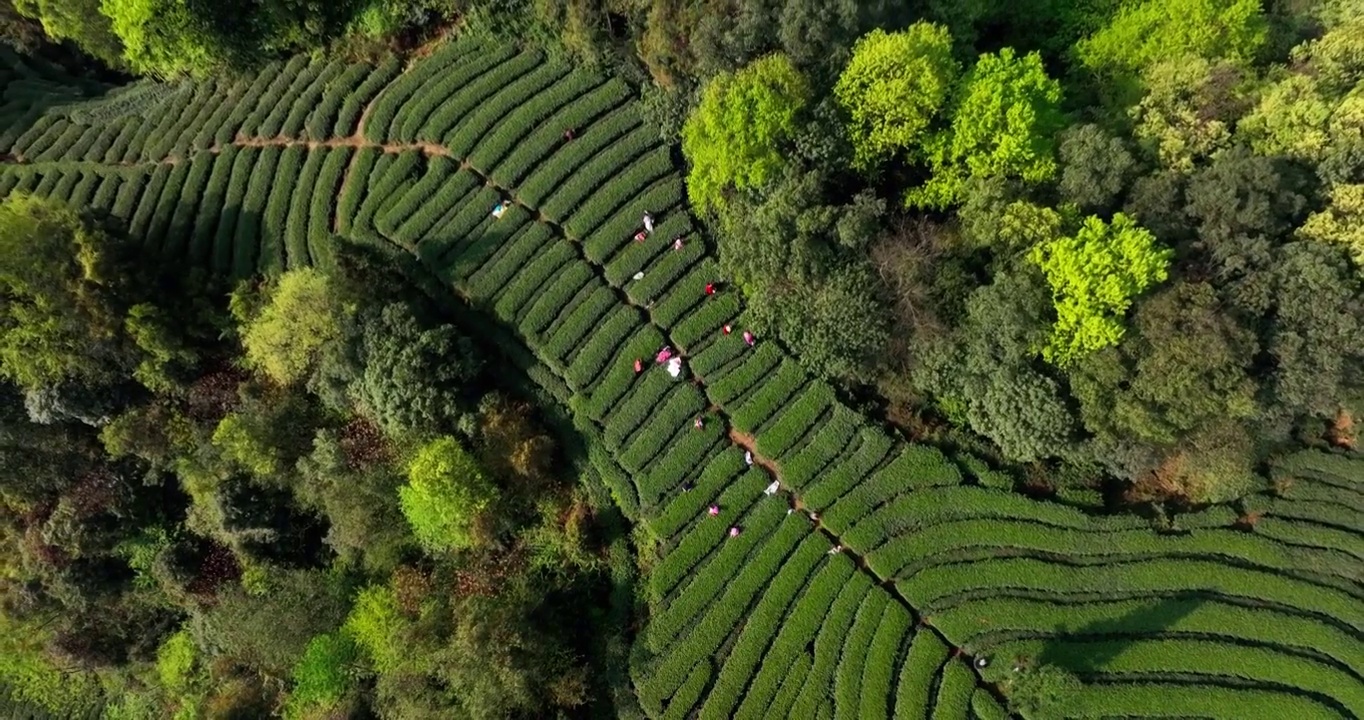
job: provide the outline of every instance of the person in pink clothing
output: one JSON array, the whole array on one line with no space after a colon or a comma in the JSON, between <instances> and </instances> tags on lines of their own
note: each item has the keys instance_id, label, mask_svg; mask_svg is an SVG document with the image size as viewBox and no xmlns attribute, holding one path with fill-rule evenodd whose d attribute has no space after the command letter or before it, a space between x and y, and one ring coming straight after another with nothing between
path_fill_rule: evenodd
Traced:
<instances>
[{"instance_id":1,"label":"person in pink clothing","mask_svg":"<svg viewBox=\"0 0 1364 720\"><path fill-rule=\"evenodd\" d=\"M708 514L713 517L718 516L720 509L718 505L711 505L708 509Z\"/></svg>"},{"instance_id":2,"label":"person in pink clothing","mask_svg":"<svg viewBox=\"0 0 1364 720\"><path fill-rule=\"evenodd\" d=\"M637 358L634 362L634 370L636 374L640 373L643 369L642 360Z\"/></svg>"},{"instance_id":3,"label":"person in pink clothing","mask_svg":"<svg viewBox=\"0 0 1364 720\"><path fill-rule=\"evenodd\" d=\"M694 425L695 429L700 430L704 428L704 422L703 418L698 416L699 417L695 418Z\"/></svg>"},{"instance_id":4,"label":"person in pink clothing","mask_svg":"<svg viewBox=\"0 0 1364 720\"><path fill-rule=\"evenodd\" d=\"M740 528L736 526L732 526L729 530L729 537L734 538L739 536L741 532Z\"/></svg>"},{"instance_id":5,"label":"person in pink clothing","mask_svg":"<svg viewBox=\"0 0 1364 720\"><path fill-rule=\"evenodd\" d=\"M751 347L755 344L755 336L749 331L744 331L742 336L746 344Z\"/></svg>"},{"instance_id":6,"label":"person in pink clothing","mask_svg":"<svg viewBox=\"0 0 1364 720\"><path fill-rule=\"evenodd\" d=\"M666 363L669 359L673 357L673 350L668 346L664 346L658 353L656 357L656 363L661 364Z\"/></svg>"}]
</instances>

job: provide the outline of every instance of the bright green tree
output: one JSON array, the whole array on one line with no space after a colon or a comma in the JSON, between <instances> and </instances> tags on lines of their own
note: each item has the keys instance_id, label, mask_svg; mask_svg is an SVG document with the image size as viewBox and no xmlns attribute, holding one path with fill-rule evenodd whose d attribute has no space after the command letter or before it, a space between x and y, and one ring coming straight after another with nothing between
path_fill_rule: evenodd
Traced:
<instances>
[{"instance_id":1,"label":"bright green tree","mask_svg":"<svg viewBox=\"0 0 1364 720\"><path fill-rule=\"evenodd\" d=\"M406 623L400 612L394 591L386 584L373 584L362 589L355 597L353 605L342 626L342 631L362 648L380 674L391 672L403 666L405 652L399 637Z\"/></svg>"},{"instance_id":2,"label":"bright green tree","mask_svg":"<svg viewBox=\"0 0 1364 720\"><path fill-rule=\"evenodd\" d=\"M1330 205L1320 212L1310 215L1298 230L1300 236L1315 241L1339 244L1347 249L1360 271L1364 273L1364 184L1341 184L1330 189Z\"/></svg>"},{"instance_id":3,"label":"bright green tree","mask_svg":"<svg viewBox=\"0 0 1364 720\"><path fill-rule=\"evenodd\" d=\"M476 544L475 524L480 514L491 506L498 496L498 491L474 459L455 438L446 436L436 439L420 449L408 468L409 483L400 489L401 507L419 541L431 551L455 550L470 547Z\"/></svg>"},{"instance_id":4,"label":"bright green tree","mask_svg":"<svg viewBox=\"0 0 1364 720\"><path fill-rule=\"evenodd\" d=\"M1106 79L1132 78L1154 63L1171 57L1196 56L1211 60L1226 59L1241 63L1249 63L1268 39L1268 25L1259 0L1148 0L1125 5L1108 25L1076 45L1076 55L1084 67Z\"/></svg>"},{"instance_id":5,"label":"bright green tree","mask_svg":"<svg viewBox=\"0 0 1364 720\"><path fill-rule=\"evenodd\" d=\"M347 667L356 660L357 648L355 641L345 633L326 633L314 637L308 644L301 659L293 668L292 677L294 685L284 709L284 717L289 719L305 717L310 713L318 714L333 710L351 688L352 682Z\"/></svg>"},{"instance_id":6,"label":"bright green tree","mask_svg":"<svg viewBox=\"0 0 1364 720\"><path fill-rule=\"evenodd\" d=\"M1359 14L1362 7L1354 12L1354 17L1334 27L1319 38L1307 42L1293 49L1291 55L1295 64L1307 66L1309 74L1321 82L1328 93L1339 94L1347 92L1364 80L1364 15Z\"/></svg>"},{"instance_id":7,"label":"bright green tree","mask_svg":"<svg viewBox=\"0 0 1364 720\"><path fill-rule=\"evenodd\" d=\"M1237 132L1246 136L1257 153L1268 155L1287 155L1318 164L1334 150L1357 143L1364 134L1364 17L1330 31L1320 38L1296 47L1292 52L1294 72L1285 75L1263 90L1255 108L1237 124Z\"/></svg>"},{"instance_id":8,"label":"bright green tree","mask_svg":"<svg viewBox=\"0 0 1364 720\"><path fill-rule=\"evenodd\" d=\"M849 117L847 130L853 146L855 166L866 169L895 154L915 149L922 141L932 122L946 101L960 68L952 56L952 39L944 26L919 21L902 32L888 33L878 28L857 41L850 61L840 74L834 89L835 96Z\"/></svg>"},{"instance_id":9,"label":"bright green tree","mask_svg":"<svg viewBox=\"0 0 1364 720\"><path fill-rule=\"evenodd\" d=\"M262 309L243 324L242 338L246 359L250 365L281 385L290 385L304 378L314 365L322 348L342 335L342 311L335 299L326 276L313 268L287 271L269 291L269 300Z\"/></svg>"},{"instance_id":10,"label":"bright green tree","mask_svg":"<svg viewBox=\"0 0 1364 720\"><path fill-rule=\"evenodd\" d=\"M912 207L944 208L959 202L968 178L1014 178L1030 184L1051 179L1057 168L1054 152L1055 137L1064 124L1059 105L1061 98L1061 85L1046 75L1040 56L1036 52L1020 57L1009 47L997 53L983 54L964 80L960 95L953 109L951 127L930 139L925 150L933 174L928 183L909 192L906 203Z\"/></svg>"},{"instance_id":11,"label":"bright green tree","mask_svg":"<svg viewBox=\"0 0 1364 720\"><path fill-rule=\"evenodd\" d=\"M1292 74L1262 90L1257 104L1237 125L1237 133L1247 138L1255 151L1263 156L1284 155L1311 161L1318 161L1331 143L1327 128L1334 109L1333 102L1322 92L1320 84L1315 78L1300 74Z\"/></svg>"},{"instance_id":12,"label":"bright green tree","mask_svg":"<svg viewBox=\"0 0 1364 720\"><path fill-rule=\"evenodd\" d=\"M797 117L810 98L809 82L784 54L773 54L756 61L736 72L717 75L704 86L699 103L684 125L682 149L690 165L687 181L689 198L703 212L717 211L724 205L726 193L733 189L758 189L775 177L785 164L784 147L797 129Z\"/></svg>"},{"instance_id":13,"label":"bright green tree","mask_svg":"<svg viewBox=\"0 0 1364 720\"><path fill-rule=\"evenodd\" d=\"M1123 316L1134 298L1148 288L1166 279L1173 251L1158 245L1154 236L1125 214L1117 213L1110 225L1095 216L1088 217L1076 234L1040 244L1032 250L1031 259L1041 267L1051 287L1057 319L1050 339L1042 351L1044 359L1059 366L1065 366L1091 352L1117 343L1124 334Z\"/></svg>"}]
</instances>

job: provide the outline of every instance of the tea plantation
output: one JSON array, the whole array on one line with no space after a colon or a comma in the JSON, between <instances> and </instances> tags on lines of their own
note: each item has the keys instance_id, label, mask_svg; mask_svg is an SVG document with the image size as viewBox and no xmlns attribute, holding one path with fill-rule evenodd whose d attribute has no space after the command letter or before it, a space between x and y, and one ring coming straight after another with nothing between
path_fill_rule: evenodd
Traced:
<instances>
[{"instance_id":1,"label":"tea plantation","mask_svg":"<svg viewBox=\"0 0 1364 720\"><path fill-rule=\"evenodd\" d=\"M55 68L30 66L4 50L0 193L25 192L99 208L121 219L152 253L236 277L328 262L338 237L371 245L492 316L519 338L529 376L564 403L592 450L594 468L623 512L657 541L643 560L648 612L631 657L639 706L653 718L998 718L1010 715L1004 689L1011 675L1044 665L1068 669L1082 684L1052 702L1014 702L1018 713L1035 717L1339 718L1364 716L1364 459L1308 450L1273 467L1279 491L1178 518L1160 530L1136 516L1106 516L1017 494L979 462L904 443L851 409L772 342L747 343L721 327L742 321L743 303L734 293L705 294L721 273L688 212L677 159L637 110L629 86L529 52L456 41L413 63L356 64L298 57L245 79L113 88L71 82ZM686 356L683 380L633 366L666 344ZM659 224L646 243L632 238L646 209ZM499 220L489 212L503 198L514 203ZM782 490L764 494L775 473Z\"/></svg>"}]
</instances>

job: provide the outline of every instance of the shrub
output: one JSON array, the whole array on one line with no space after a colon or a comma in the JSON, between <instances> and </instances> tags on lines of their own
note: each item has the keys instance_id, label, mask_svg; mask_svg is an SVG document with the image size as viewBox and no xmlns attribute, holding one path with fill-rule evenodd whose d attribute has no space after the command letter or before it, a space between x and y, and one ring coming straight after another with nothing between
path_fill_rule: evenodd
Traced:
<instances>
[{"instance_id":1,"label":"shrub","mask_svg":"<svg viewBox=\"0 0 1364 720\"><path fill-rule=\"evenodd\" d=\"M230 144L239 130L245 135L251 134L247 129L246 122L258 107L262 97L278 79L285 69L285 64L278 62L273 62L264 66L257 72L241 98L232 105L231 112L218 127L213 128L212 142L219 146ZM290 59L289 64L306 62L306 58L301 55Z\"/></svg>"},{"instance_id":2,"label":"shrub","mask_svg":"<svg viewBox=\"0 0 1364 720\"><path fill-rule=\"evenodd\" d=\"M594 160L601 157L614 158L618 168L623 161L619 158L624 154L626 162L657 143L657 136L651 129L642 126L635 113L628 108L610 116L603 121L547 157L539 159L533 171L528 173L516 189L522 201L533 207L541 206L558 188L563 187L574 174ZM518 156L514 152L506 165ZM527 160L527 167L535 161Z\"/></svg>"},{"instance_id":3,"label":"shrub","mask_svg":"<svg viewBox=\"0 0 1364 720\"><path fill-rule=\"evenodd\" d=\"M166 228L161 253L169 258L188 254L198 268L202 266L207 253L205 245L202 252L194 254L199 248L193 247L195 221L200 214L215 217L221 213L221 206L207 204L211 198L205 192L210 172L215 164L227 164L231 161L208 153L199 153L188 163L189 171L182 186L174 209L169 215L170 221Z\"/></svg>"},{"instance_id":4,"label":"shrub","mask_svg":"<svg viewBox=\"0 0 1364 720\"><path fill-rule=\"evenodd\" d=\"M677 386L677 382L665 372L659 372L656 367L653 372L645 372L623 398L608 410L603 429L603 437L608 447L617 451L627 438L638 430L656 411L664 396Z\"/></svg>"},{"instance_id":5,"label":"shrub","mask_svg":"<svg viewBox=\"0 0 1364 720\"><path fill-rule=\"evenodd\" d=\"M470 275L466 284L466 291L472 299L478 302L485 302L491 299L524 265L533 256L555 240L552 231L546 225L536 223L518 235L514 242L508 243L506 247L476 271Z\"/></svg>"},{"instance_id":6,"label":"shrub","mask_svg":"<svg viewBox=\"0 0 1364 720\"><path fill-rule=\"evenodd\" d=\"M564 241L552 243L548 250L522 268L510 282L495 298L493 309L499 318L510 324L514 324L522 310L532 298L555 273L561 271L566 266L570 267L581 262L570 245Z\"/></svg>"},{"instance_id":7,"label":"shrub","mask_svg":"<svg viewBox=\"0 0 1364 720\"><path fill-rule=\"evenodd\" d=\"M371 112L363 131L367 140L374 143L381 143L398 138L398 129L394 123L399 111L404 109L407 102L427 81L453 66L464 56L475 53L497 53L499 48L488 48L476 42L452 42L444 45L424 61L407 72L400 73L395 81L384 85L372 104ZM424 98L422 102L429 102L432 98ZM444 98L433 98L437 101Z\"/></svg>"},{"instance_id":8,"label":"shrub","mask_svg":"<svg viewBox=\"0 0 1364 720\"><path fill-rule=\"evenodd\" d=\"M194 222L189 241L189 260L194 267L212 267L222 271L226 270L227 264L217 262L220 256L214 252L214 242L218 235L218 228L224 217L231 212L227 205L229 181L235 170L237 157L242 151L238 146L230 146L214 157L205 152L195 157L196 161L201 157L212 157L212 167L206 182L199 208L194 217ZM243 172L240 179L244 181L247 174ZM238 191L244 191L244 187L238 186ZM237 199L240 203L240 194Z\"/></svg>"},{"instance_id":9,"label":"shrub","mask_svg":"<svg viewBox=\"0 0 1364 720\"><path fill-rule=\"evenodd\" d=\"M511 61L524 61L524 56L517 53L515 48L509 44L499 44L493 48L487 48L473 56L463 58L423 87L421 94L401 109L389 135L402 142L411 142L420 139L439 142L439 135L428 128L434 113L459 113L452 117L457 120L470 106L465 103L463 96L468 88L504 67ZM482 87L486 88L488 84L485 80Z\"/></svg>"},{"instance_id":10,"label":"shrub","mask_svg":"<svg viewBox=\"0 0 1364 720\"><path fill-rule=\"evenodd\" d=\"M269 115L281 109L284 95L291 86L294 80L309 64L309 56L300 54L290 59L288 63L276 73L262 72L262 78L268 75L273 78L260 96L258 102L254 105L250 114L243 120L239 130L240 134L249 137L264 136L260 131L260 126ZM230 136L224 141L221 135L217 138L220 143L230 141Z\"/></svg>"},{"instance_id":11,"label":"shrub","mask_svg":"<svg viewBox=\"0 0 1364 720\"><path fill-rule=\"evenodd\" d=\"M564 79L569 71L568 67L553 62L541 66L503 87L440 137L440 142L448 148L451 153L466 158L481 142L495 125L503 121L520 106L531 101L548 88Z\"/></svg>"},{"instance_id":12,"label":"shrub","mask_svg":"<svg viewBox=\"0 0 1364 720\"><path fill-rule=\"evenodd\" d=\"M452 200L447 196L435 196L436 191L450 176L458 171L458 166L447 157L434 157L427 163L424 175L405 193L396 199L386 211L376 217L375 228L384 235L393 236L395 228L407 221L415 213L428 208L439 208L441 204L432 200Z\"/></svg>"},{"instance_id":13,"label":"shrub","mask_svg":"<svg viewBox=\"0 0 1364 720\"><path fill-rule=\"evenodd\" d=\"M840 557L823 564L799 597L780 595L774 585L754 610L729 658L724 664L715 685L707 696L699 717L733 717L736 704L741 715L744 708L763 708L776 690L776 685L797 654L814 639L826 615L854 571L853 562ZM865 708L860 717L877 717L877 708ZM895 647L883 657L895 658ZM879 649L874 642L872 650L874 656ZM788 603L794 603L788 612Z\"/></svg>"},{"instance_id":14,"label":"shrub","mask_svg":"<svg viewBox=\"0 0 1364 720\"><path fill-rule=\"evenodd\" d=\"M336 83L336 79L347 67L343 61L333 60L305 87L296 95L280 128L279 133L282 137L297 138L301 136L306 122L310 116L320 110L324 91Z\"/></svg>"},{"instance_id":15,"label":"shrub","mask_svg":"<svg viewBox=\"0 0 1364 720\"><path fill-rule=\"evenodd\" d=\"M902 664L896 688L894 711L896 717L932 717L933 686L938 670L949 660L948 647L935 632L922 631L914 634L905 660Z\"/></svg>"},{"instance_id":16,"label":"shrub","mask_svg":"<svg viewBox=\"0 0 1364 720\"><path fill-rule=\"evenodd\" d=\"M163 686L174 693L186 689L187 685L194 680L199 651L190 633L183 629L169 635L157 650L155 665L158 679Z\"/></svg>"},{"instance_id":17,"label":"shrub","mask_svg":"<svg viewBox=\"0 0 1364 720\"><path fill-rule=\"evenodd\" d=\"M731 403L731 420L735 427L748 433L758 433L762 424L770 421L781 407L807 387L810 381L808 376L797 362L783 359L775 373L768 375L738 405Z\"/></svg>"},{"instance_id":18,"label":"shrub","mask_svg":"<svg viewBox=\"0 0 1364 720\"><path fill-rule=\"evenodd\" d=\"M418 128L411 139L442 143L448 134L479 106L492 103L495 95L505 86L512 84L538 66L542 60L537 53L525 52L516 55L508 61L478 72L478 77L449 98L433 99L441 103ZM465 67L472 68L477 63L470 63Z\"/></svg>"},{"instance_id":19,"label":"shrub","mask_svg":"<svg viewBox=\"0 0 1364 720\"><path fill-rule=\"evenodd\" d=\"M387 57L369 73L362 83L352 92L346 95L339 109L335 114L335 121L330 131L331 135L339 137L349 137L359 130L356 125L364 107L374 100L376 95L391 84L402 69L402 64L397 55ZM319 136L327 135L324 130Z\"/></svg>"},{"instance_id":20,"label":"shrub","mask_svg":"<svg viewBox=\"0 0 1364 720\"><path fill-rule=\"evenodd\" d=\"M306 156L293 190L287 210L288 214L280 228L283 232L284 260L288 269L295 269L310 266L310 258L308 249L309 217L309 209L314 196L318 194L317 181L324 159L332 150L327 148L317 148L306 151Z\"/></svg>"},{"instance_id":21,"label":"shrub","mask_svg":"<svg viewBox=\"0 0 1364 720\"><path fill-rule=\"evenodd\" d=\"M782 456L815 427L828 409L836 402L831 387L821 382L812 382L801 391L790 404L774 411L772 420L764 430L757 435L757 448L764 456L775 459Z\"/></svg>"},{"instance_id":22,"label":"shrub","mask_svg":"<svg viewBox=\"0 0 1364 720\"><path fill-rule=\"evenodd\" d=\"M238 278L246 278L255 274L259 265L258 260L261 242L261 220L271 195L271 189L281 152L278 147L267 147L260 150L259 158L251 167L244 201L238 214L232 244L233 250L233 275Z\"/></svg>"},{"instance_id":23,"label":"shrub","mask_svg":"<svg viewBox=\"0 0 1364 720\"><path fill-rule=\"evenodd\" d=\"M787 716L792 717L814 717L820 705L826 702L825 692L831 685L842 649L861 607L871 600L872 585L866 574L855 572L844 586L815 638L813 663L804 684Z\"/></svg>"},{"instance_id":24,"label":"shrub","mask_svg":"<svg viewBox=\"0 0 1364 720\"><path fill-rule=\"evenodd\" d=\"M547 165L545 159L560 151L581 159L590 157L592 151L580 150L580 143L592 148L601 148L641 125L641 120L630 105L621 106L628 96L628 89L612 81L606 87L581 99L512 148L495 167L489 169L488 174L500 184L507 187L520 187L524 193L526 179L532 172L538 172ZM575 128L575 139L570 143L563 143L563 130Z\"/></svg>"},{"instance_id":25,"label":"shrub","mask_svg":"<svg viewBox=\"0 0 1364 720\"><path fill-rule=\"evenodd\" d=\"M728 580L741 569L745 557L754 544L767 537L786 515L777 503L761 503L762 491L767 483L762 472L747 470L717 496L707 499L720 507L720 514L714 517L698 512L693 518L696 524L660 560L648 577L648 591L651 597L661 600L675 595L664 612L655 617L649 626L646 640L655 648L663 648L687 627L690 620L709 605L714 596L722 592ZM733 543L724 543L727 528L742 520L747 530Z\"/></svg>"},{"instance_id":26,"label":"shrub","mask_svg":"<svg viewBox=\"0 0 1364 720\"><path fill-rule=\"evenodd\" d=\"M803 498L807 506L822 511L860 483L894 448L894 442L880 430L872 427L864 427L859 434L860 442L847 448L839 458L831 463L830 469L804 491Z\"/></svg>"},{"instance_id":27,"label":"shrub","mask_svg":"<svg viewBox=\"0 0 1364 720\"><path fill-rule=\"evenodd\" d=\"M518 326L523 336L529 338L536 338L551 325L574 296L595 280L595 275L590 267L586 263L576 262L568 265L566 270L558 274L553 278L549 287L542 289L541 295L533 301L528 310L521 319Z\"/></svg>"},{"instance_id":28,"label":"shrub","mask_svg":"<svg viewBox=\"0 0 1364 720\"><path fill-rule=\"evenodd\" d=\"M540 208L551 219L565 222L571 212L582 207L595 193L602 193L603 202L621 203L636 192L641 185L672 171L669 149L658 147L657 138L631 135L596 155L565 178L553 193L546 198Z\"/></svg>"},{"instance_id":29,"label":"shrub","mask_svg":"<svg viewBox=\"0 0 1364 720\"><path fill-rule=\"evenodd\" d=\"M316 82L327 65L321 58L315 58L305 67L300 70L288 87L277 100L275 105L263 118L257 131L258 135L265 138L273 138L281 136L283 125L293 111L295 101Z\"/></svg>"},{"instance_id":30,"label":"shrub","mask_svg":"<svg viewBox=\"0 0 1364 720\"><path fill-rule=\"evenodd\" d=\"M788 519L739 572L732 572L723 584L724 591L721 597L709 605L705 614L695 620L690 633L661 659L654 673L639 686L640 692L663 698L672 695L684 676L684 670L716 651L731 634L758 592L769 589L778 596L790 597L797 591L816 563L824 557L824 539L808 534L808 527L803 521ZM734 543L726 542L726 551L745 537L741 535ZM671 613L676 603L668 608Z\"/></svg>"},{"instance_id":31,"label":"shrub","mask_svg":"<svg viewBox=\"0 0 1364 720\"><path fill-rule=\"evenodd\" d=\"M591 296L566 318L551 329L544 351L554 353L549 357L561 361L572 358L565 375L570 385L580 392L588 390L607 368L617 349L641 323L637 314L621 307L615 294L605 287L598 286Z\"/></svg>"},{"instance_id":32,"label":"shrub","mask_svg":"<svg viewBox=\"0 0 1364 720\"><path fill-rule=\"evenodd\" d=\"M748 350L742 361L727 372L720 374L707 384L707 393L714 402L723 407L727 407L754 388L767 381L772 370L782 364L783 359L781 350L773 343L765 343L758 346L756 350ZM790 372L798 371L799 367L789 362L782 365ZM742 338L730 336L732 340L743 346Z\"/></svg>"},{"instance_id":33,"label":"shrub","mask_svg":"<svg viewBox=\"0 0 1364 720\"><path fill-rule=\"evenodd\" d=\"M593 73L572 72L565 80L538 94L511 112L486 136L473 149L468 158L471 164L489 174L511 152L527 142L535 142L540 136L550 136L550 140L562 138L561 133L567 129L581 127L613 99L616 104L625 99L619 92L619 84L607 81Z\"/></svg>"},{"instance_id":34,"label":"shrub","mask_svg":"<svg viewBox=\"0 0 1364 720\"><path fill-rule=\"evenodd\" d=\"M633 472L638 472L661 454L671 452L673 442L680 437L690 437L696 432L692 421L705 409L706 403L702 394L692 386L684 385L676 388L668 397L660 409L653 413L635 433L632 438L623 443L619 458L620 464Z\"/></svg>"}]
</instances>

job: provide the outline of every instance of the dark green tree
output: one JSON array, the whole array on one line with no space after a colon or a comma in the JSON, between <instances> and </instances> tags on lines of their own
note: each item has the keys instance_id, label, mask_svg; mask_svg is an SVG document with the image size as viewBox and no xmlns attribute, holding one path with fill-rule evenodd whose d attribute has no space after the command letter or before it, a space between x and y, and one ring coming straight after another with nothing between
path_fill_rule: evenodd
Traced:
<instances>
[{"instance_id":1,"label":"dark green tree","mask_svg":"<svg viewBox=\"0 0 1364 720\"><path fill-rule=\"evenodd\" d=\"M869 379L879 363L888 339L888 315L875 278L866 262L862 261L842 266L832 271L820 282L808 285L770 285L758 293L749 304L749 319L759 334L773 334L794 350L799 360L815 373L826 377L859 380Z\"/></svg>"},{"instance_id":2,"label":"dark green tree","mask_svg":"<svg viewBox=\"0 0 1364 720\"><path fill-rule=\"evenodd\" d=\"M1257 415L1256 386L1249 372L1258 348L1254 335L1221 305L1214 289L1205 283L1178 282L1142 301L1133 315L1132 332L1117 348L1080 363L1071 374L1071 384L1087 428L1114 441L1131 440L1169 448L1192 433L1226 419L1246 421Z\"/></svg>"},{"instance_id":3,"label":"dark green tree","mask_svg":"<svg viewBox=\"0 0 1364 720\"><path fill-rule=\"evenodd\" d=\"M997 443L1006 457L1019 462L1070 454L1076 429L1061 386L1034 361L1047 339L1049 298L1044 281L1033 272L1001 272L993 283L979 289L967 300L967 319L957 334L937 343L914 374L918 386L933 395L944 412Z\"/></svg>"},{"instance_id":4,"label":"dark green tree","mask_svg":"<svg viewBox=\"0 0 1364 720\"><path fill-rule=\"evenodd\" d=\"M478 375L481 364L469 339L461 335L450 325L428 326L422 323L407 305L395 303L365 317L360 324L363 369L353 383L351 392L360 408L392 436L400 437L409 432L451 431L467 404L461 397L465 385Z\"/></svg>"},{"instance_id":5,"label":"dark green tree","mask_svg":"<svg viewBox=\"0 0 1364 720\"><path fill-rule=\"evenodd\" d=\"M1109 210L1125 189L1135 170L1135 162L1121 139L1108 133L1097 125L1087 124L1069 127L1059 136L1058 149L1061 171L1058 189L1063 200L1075 204L1084 212L1095 213Z\"/></svg>"},{"instance_id":6,"label":"dark green tree","mask_svg":"<svg viewBox=\"0 0 1364 720\"><path fill-rule=\"evenodd\" d=\"M1288 416L1333 417L1343 402L1363 388L1364 349L1357 340L1364 331L1364 289L1341 249L1309 241L1288 243L1275 257L1276 275L1279 279L1275 310L1265 345L1274 363L1270 378L1268 405L1274 412Z\"/></svg>"}]
</instances>

